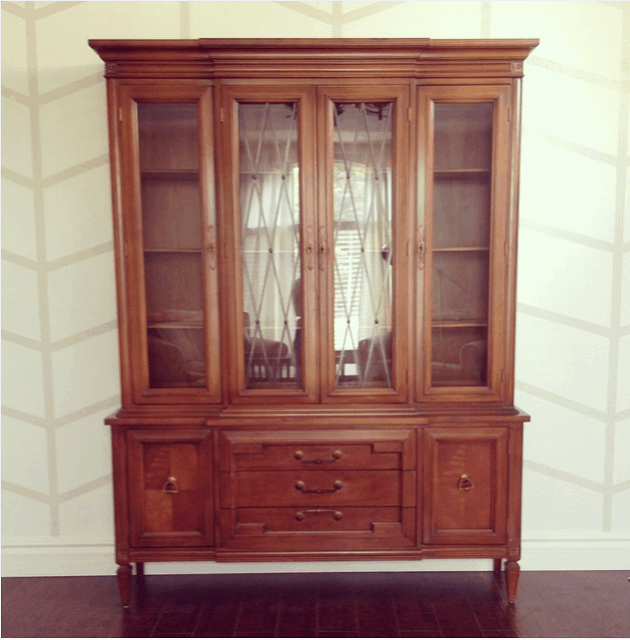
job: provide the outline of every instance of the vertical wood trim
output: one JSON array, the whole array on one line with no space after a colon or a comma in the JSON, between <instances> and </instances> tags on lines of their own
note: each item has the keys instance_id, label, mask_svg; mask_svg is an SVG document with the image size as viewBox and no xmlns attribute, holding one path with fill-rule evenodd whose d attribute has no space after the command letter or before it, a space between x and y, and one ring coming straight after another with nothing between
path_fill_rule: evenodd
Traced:
<instances>
[{"instance_id":1,"label":"vertical wood trim","mask_svg":"<svg viewBox=\"0 0 630 640\"><path fill-rule=\"evenodd\" d=\"M118 563L128 562L128 551L130 544L130 505L128 499L128 492L129 480L127 471L128 467L128 451L124 428L111 425L113 480L115 533L116 559Z\"/></svg>"},{"instance_id":2,"label":"vertical wood trim","mask_svg":"<svg viewBox=\"0 0 630 640\"><path fill-rule=\"evenodd\" d=\"M493 117L493 148L492 171L491 222L491 249L489 269L488 352L488 361L487 384L496 395L504 397L502 372L505 365L506 312L505 307L507 264L508 258L505 253L510 207L509 197L511 178L509 174L510 164L510 131L508 123L509 99L509 86L498 88Z\"/></svg>"},{"instance_id":3,"label":"vertical wood trim","mask_svg":"<svg viewBox=\"0 0 630 640\"><path fill-rule=\"evenodd\" d=\"M238 157L238 124L236 99L228 91L228 87L223 87L220 110L220 115L222 142L222 172L225 197L223 205L227 220L232 222L226 226L227 252L226 273L228 284L225 288L228 325L228 342L231 347L229 396L232 401L239 395L244 383L244 351L242 335L244 336L242 295L235 292L242 292L242 271L240 257L240 247L241 225L239 205Z\"/></svg>"},{"instance_id":4,"label":"vertical wood trim","mask_svg":"<svg viewBox=\"0 0 630 640\"><path fill-rule=\"evenodd\" d=\"M122 408L129 408L133 404L132 359L132 353L129 337L129 315L127 303L127 267L125 253L124 214L124 205L121 164L122 147L124 139L121 121L118 115L122 112L119 95L120 91L119 81L114 79L107 79L107 95L109 138L109 151L113 220L114 257L117 288L118 339L120 363L121 395Z\"/></svg>"},{"instance_id":5,"label":"vertical wood trim","mask_svg":"<svg viewBox=\"0 0 630 640\"><path fill-rule=\"evenodd\" d=\"M334 262L331 258L330 248L333 247L334 205L334 194L332 172L334 161L334 137L329 133L334 132L334 109L332 101L321 87L317 88L317 145L318 195L318 247L324 243L329 249L327 254L323 255L318 251L318 266L319 280L318 284L319 324L321 330L320 389L320 401L324 402L334 390L335 370L335 358L330 356L334 351L334 302L330 292L334 290Z\"/></svg>"},{"instance_id":6,"label":"vertical wood trim","mask_svg":"<svg viewBox=\"0 0 630 640\"><path fill-rule=\"evenodd\" d=\"M506 236L506 240L508 247L507 277L505 298L506 330L506 349L504 363L505 372L514 372L515 364L515 332L517 297L516 292L517 278L519 206L520 170L521 142L522 88L522 78L513 79L510 96L512 106L513 122L510 130L511 136L511 151L510 196L508 222L508 230ZM513 374L506 376L504 391L504 401L507 406L513 404L515 380Z\"/></svg>"},{"instance_id":7,"label":"vertical wood trim","mask_svg":"<svg viewBox=\"0 0 630 640\"><path fill-rule=\"evenodd\" d=\"M300 269L302 284L302 294L301 373L304 391L311 402L318 402L321 396L319 376L321 352L320 342L321 338L317 329L319 325L317 284L318 274L317 249L317 229L318 221L317 212L316 173L313 168L317 162L317 150L316 93L314 87L308 87L298 102L298 141L300 176ZM312 255L307 255L307 242L312 242Z\"/></svg>"},{"instance_id":8,"label":"vertical wood trim","mask_svg":"<svg viewBox=\"0 0 630 640\"><path fill-rule=\"evenodd\" d=\"M125 86L121 90L120 98L123 120L121 127L122 141L122 164L126 169L122 176L124 217L123 226L125 237L124 257L127 268L128 277L126 282L129 299L131 303L128 326L130 334L130 343L136 347L131 350L131 373L134 403L141 403L144 395L149 386L148 358L146 339L146 305L144 265L142 253L143 242L141 220L142 213L141 202L141 184L139 164L137 105L133 95L133 87Z\"/></svg>"},{"instance_id":9,"label":"vertical wood trim","mask_svg":"<svg viewBox=\"0 0 630 640\"><path fill-rule=\"evenodd\" d=\"M204 301L204 332L206 379L206 386L209 402L221 402L221 348L218 305L219 297L219 273L220 266L218 237L216 219L216 194L213 155L214 143L212 125L213 100L211 87L207 87L200 97L197 106L197 126L199 146L198 156L199 160L199 187L202 242L202 263L203 273L202 282Z\"/></svg>"},{"instance_id":10,"label":"vertical wood trim","mask_svg":"<svg viewBox=\"0 0 630 640\"><path fill-rule=\"evenodd\" d=\"M523 424L514 424L509 426L508 439L508 459L507 514L507 531L508 559L512 561L520 560L521 550L522 488L523 458Z\"/></svg>"},{"instance_id":11,"label":"vertical wood trim","mask_svg":"<svg viewBox=\"0 0 630 640\"><path fill-rule=\"evenodd\" d=\"M418 178L418 200L422 209L420 220L422 231L418 230L422 244L422 254L416 257L422 263L417 266L422 269L417 278L422 281L422 295L418 299L418 317L421 318L417 347L418 358L416 367L418 379L417 398L419 399L429 392L431 385L432 341L431 319L433 293L432 278L432 253L431 249L433 242L433 210L434 136L434 113L433 102L427 90L421 87L418 91L418 119L419 147L418 163L421 168Z\"/></svg>"},{"instance_id":12,"label":"vertical wood trim","mask_svg":"<svg viewBox=\"0 0 630 640\"><path fill-rule=\"evenodd\" d=\"M128 461L127 459L128 469L127 483L125 488L128 492L129 504L130 511L129 516L129 534L131 546L137 547L141 546L141 534L144 527L144 517L145 509L143 497L144 475L144 464L142 452L142 445L135 432L128 431L123 433L126 438Z\"/></svg>"}]
</instances>

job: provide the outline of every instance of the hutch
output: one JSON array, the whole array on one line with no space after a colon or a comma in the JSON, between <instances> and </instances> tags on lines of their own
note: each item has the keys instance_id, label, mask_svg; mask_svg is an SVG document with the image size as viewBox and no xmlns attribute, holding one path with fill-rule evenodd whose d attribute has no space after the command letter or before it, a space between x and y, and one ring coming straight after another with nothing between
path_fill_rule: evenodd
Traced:
<instances>
[{"instance_id":1,"label":"hutch","mask_svg":"<svg viewBox=\"0 0 630 640\"><path fill-rule=\"evenodd\" d=\"M90 40L106 65L123 407L107 420L112 429L117 563L122 603L130 604L132 564L165 561L300 561L356 559L490 558L498 572L504 559L508 600L515 601L519 569L523 423L530 418L513 406L516 255L522 64L537 40L327 39Z\"/></svg>"}]
</instances>

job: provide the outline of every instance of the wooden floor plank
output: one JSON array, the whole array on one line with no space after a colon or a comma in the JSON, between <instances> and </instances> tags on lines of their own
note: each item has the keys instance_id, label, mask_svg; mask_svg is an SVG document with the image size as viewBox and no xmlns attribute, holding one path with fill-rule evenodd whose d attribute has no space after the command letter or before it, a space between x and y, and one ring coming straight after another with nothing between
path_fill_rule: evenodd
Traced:
<instances>
[{"instance_id":1,"label":"wooden floor plank","mask_svg":"<svg viewBox=\"0 0 630 640\"><path fill-rule=\"evenodd\" d=\"M124 611L119 603L115 577L2 578L2 637L424 637L630 637L630 584L625 571L577 571L573 572L522 572L516 604L506 604L503 577L484 572L414 573L380 573L157 576L151 574L136 582L132 607Z\"/></svg>"}]
</instances>

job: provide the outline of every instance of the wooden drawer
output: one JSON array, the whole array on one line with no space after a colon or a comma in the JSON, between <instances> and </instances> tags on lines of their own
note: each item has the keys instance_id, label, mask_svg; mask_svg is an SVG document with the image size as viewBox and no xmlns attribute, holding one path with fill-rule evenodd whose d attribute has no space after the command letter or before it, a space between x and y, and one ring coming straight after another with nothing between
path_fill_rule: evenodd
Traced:
<instances>
[{"instance_id":1,"label":"wooden drawer","mask_svg":"<svg viewBox=\"0 0 630 640\"><path fill-rule=\"evenodd\" d=\"M247 508L231 510L222 510L222 530L227 534L225 547L246 549L319 550L356 550L358 542L363 548L406 547L415 545L416 509L402 509L398 507L362 507L302 508Z\"/></svg>"},{"instance_id":2,"label":"wooden drawer","mask_svg":"<svg viewBox=\"0 0 630 640\"><path fill-rule=\"evenodd\" d=\"M368 430L312 431L302 430L268 432L254 431L225 431L220 434L219 442L221 471L232 471L314 469L415 469L415 432L405 430L380 431Z\"/></svg>"},{"instance_id":3,"label":"wooden drawer","mask_svg":"<svg viewBox=\"0 0 630 640\"><path fill-rule=\"evenodd\" d=\"M408 430L349 430L327 431L288 430L271 432L253 431L224 431L219 436L221 492L221 546L232 549L264 549L300 551L350 549L366 545L370 548L410 546L416 543L416 508L415 432Z\"/></svg>"},{"instance_id":4,"label":"wooden drawer","mask_svg":"<svg viewBox=\"0 0 630 640\"><path fill-rule=\"evenodd\" d=\"M317 471L250 471L233 474L222 474L221 508L288 506L333 506L337 505L354 506L413 506L415 502L415 471L383 470L346 470L336 469Z\"/></svg>"}]
</instances>

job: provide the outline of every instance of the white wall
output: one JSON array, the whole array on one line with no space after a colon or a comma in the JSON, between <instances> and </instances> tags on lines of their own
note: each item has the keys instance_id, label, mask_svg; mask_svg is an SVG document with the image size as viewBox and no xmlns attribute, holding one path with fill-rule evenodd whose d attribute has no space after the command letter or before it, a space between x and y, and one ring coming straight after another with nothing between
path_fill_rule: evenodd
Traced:
<instances>
[{"instance_id":1,"label":"white wall","mask_svg":"<svg viewBox=\"0 0 630 640\"><path fill-rule=\"evenodd\" d=\"M630 187L628 183L630 110L630 2L327 2L2 2L2 232L3 264L2 501L3 569L6 575L112 573L114 566L109 433L101 421L119 405L112 239L104 82L101 62L87 44L88 38L322 37L541 38L541 43L525 66L521 227L517 356L517 404L534 416L525 434L523 569L630 567ZM420 569L487 567L485 563L424 561ZM248 567L206 565L202 570L237 571ZM416 563L398 563L395 568L417 568ZM344 568L372 569L376 565L360 564Z\"/></svg>"}]
</instances>

